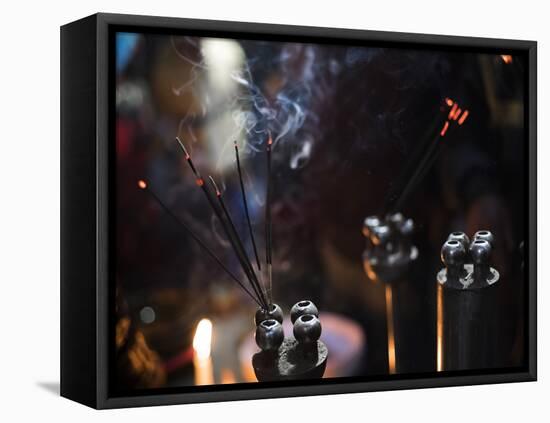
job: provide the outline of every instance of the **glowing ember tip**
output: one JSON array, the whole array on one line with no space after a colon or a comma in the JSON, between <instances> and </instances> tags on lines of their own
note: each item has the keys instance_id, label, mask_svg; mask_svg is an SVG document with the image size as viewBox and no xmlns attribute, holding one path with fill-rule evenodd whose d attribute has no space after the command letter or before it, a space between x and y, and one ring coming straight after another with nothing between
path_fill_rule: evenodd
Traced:
<instances>
[{"instance_id":1,"label":"glowing ember tip","mask_svg":"<svg viewBox=\"0 0 550 423\"><path fill-rule=\"evenodd\" d=\"M209 176L210 181L216 193L216 195L217 197L221 197L221 193L219 189L212 176Z\"/></svg>"},{"instance_id":2,"label":"glowing ember tip","mask_svg":"<svg viewBox=\"0 0 550 423\"><path fill-rule=\"evenodd\" d=\"M462 125L468 116L469 115L469 111L467 110L465 110L462 115L458 121L458 124L461 125Z\"/></svg>"},{"instance_id":3,"label":"glowing ember tip","mask_svg":"<svg viewBox=\"0 0 550 423\"><path fill-rule=\"evenodd\" d=\"M445 121L444 125L440 133L440 134L441 137L445 136L446 133L449 126L449 122L447 121Z\"/></svg>"},{"instance_id":4,"label":"glowing ember tip","mask_svg":"<svg viewBox=\"0 0 550 423\"><path fill-rule=\"evenodd\" d=\"M196 178L196 184L200 187L202 187L204 184L204 180L202 178L198 178L197 180Z\"/></svg>"},{"instance_id":5,"label":"glowing ember tip","mask_svg":"<svg viewBox=\"0 0 550 423\"><path fill-rule=\"evenodd\" d=\"M458 108L453 117L453 120L457 120L460 115L462 112L463 111L459 108Z\"/></svg>"},{"instance_id":6,"label":"glowing ember tip","mask_svg":"<svg viewBox=\"0 0 550 423\"><path fill-rule=\"evenodd\" d=\"M445 100L446 104L450 107L453 106L454 102L450 98L446 98Z\"/></svg>"},{"instance_id":7,"label":"glowing ember tip","mask_svg":"<svg viewBox=\"0 0 550 423\"><path fill-rule=\"evenodd\" d=\"M448 115L448 119L450 120L453 119L456 112L458 108L458 104L456 103L454 103L451 110L450 111Z\"/></svg>"},{"instance_id":8,"label":"glowing ember tip","mask_svg":"<svg viewBox=\"0 0 550 423\"><path fill-rule=\"evenodd\" d=\"M143 180L139 180L138 183L138 187L142 189L145 189L147 186L146 182Z\"/></svg>"},{"instance_id":9,"label":"glowing ember tip","mask_svg":"<svg viewBox=\"0 0 550 423\"><path fill-rule=\"evenodd\" d=\"M177 142L178 142L182 149L184 153L186 160L189 160L190 158L190 156L185 147L183 143L179 138L180 137L176 137Z\"/></svg>"}]
</instances>

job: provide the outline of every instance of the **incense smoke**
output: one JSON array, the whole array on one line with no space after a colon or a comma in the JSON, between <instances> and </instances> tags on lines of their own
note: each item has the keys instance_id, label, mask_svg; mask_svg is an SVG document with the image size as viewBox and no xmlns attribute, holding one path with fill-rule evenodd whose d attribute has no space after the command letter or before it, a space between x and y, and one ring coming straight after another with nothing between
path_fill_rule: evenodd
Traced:
<instances>
[{"instance_id":1,"label":"incense smoke","mask_svg":"<svg viewBox=\"0 0 550 423\"><path fill-rule=\"evenodd\" d=\"M331 85L327 80L339 74L341 67L336 59L329 60L326 47L307 44L291 43L287 44L245 40L240 41L203 39L191 37L172 38L173 46L178 56L191 66L190 77L181 85L172 89L175 95L180 96L190 92L200 104L201 115L207 122L218 121L222 130L213 130L211 135L217 137L218 146L217 169L223 168L224 156L230 154L233 141L237 139L244 154L251 155L263 151L269 133L273 138L276 161L283 159L291 169L299 169L307 164L319 136L318 129L319 117L316 109L331 93ZM182 118L177 132L189 141L196 142L197 138L191 123L196 117L196 112L192 112Z\"/></svg>"}]
</instances>

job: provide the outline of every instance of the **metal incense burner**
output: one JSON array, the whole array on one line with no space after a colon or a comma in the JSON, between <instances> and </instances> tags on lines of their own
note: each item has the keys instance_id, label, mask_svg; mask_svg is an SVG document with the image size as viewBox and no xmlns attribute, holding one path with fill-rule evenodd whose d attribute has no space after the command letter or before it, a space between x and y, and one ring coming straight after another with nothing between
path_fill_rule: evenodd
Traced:
<instances>
[{"instance_id":1,"label":"metal incense burner","mask_svg":"<svg viewBox=\"0 0 550 423\"><path fill-rule=\"evenodd\" d=\"M321 378L324 373L328 356L328 350L326 346L320 339L322 328L317 307L310 300L304 300L297 303L291 308L290 317L293 324L293 337L285 338L282 322L284 316L281 308L273 303L269 311L260 308L255 315L256 330L255 335L256 342L261 351L255 354L252 359L252 363L256 377L260 382L267 381Z\"/></svg>"},{"instance_id":2,"label":"metal incense burner","mask_svg":"<svg viewBox=\"0 0 550 423\"><path fill-rule=\"evenodd\" d=\"M437 295L437 371L490 367L494 360L497 346L498 310L495 291L498 287L499 272L490 266L491 253L495 246L495 241L491 232L484 230L475 233L472 241L462 232L452 232L441 249L441 259L445 266L437 275L438 288Z\"/></svg>"},{"instance_id":3,"label":"metal incense burner","mask_svg":"<svg viewBox=\"0 0 550 423\"><path fill-rule=\"evenodd\" d=\"M406 303L410 298L410 288L406 276L411 264L418 258L418 249L412 243L412 234L414 230L414 224L412 219L405 219L401 213L393 213L383 218L372 216L366 218L363 227L363 233L367 240L367 245L363 255L363 261L365 272L370 280L384 285L386 314L385 322L387 335L388 369L389 374L406 371L408 366L407 358L411 356L406 349L407 328L405 324L408 320Z\"/></svg>"},{"instance_id":4,"label":"metal incense burner","mask_svg":"<svg viewBox=\"0 0 550 423\"><path fill-rule=\"evenodd\" d=\"M392 282L400 278L407 271L409 266L418 256L418 249L412 244L411 237L414 230L414 224L412 219L405 219L401 213L387 215L383 220L377 216L367 217L364 222L363 229L363 233L367 240L367 246L363 255L363 263L367 274L371 280L380 280L384 282Z\"/></svg>"}]
</instances>

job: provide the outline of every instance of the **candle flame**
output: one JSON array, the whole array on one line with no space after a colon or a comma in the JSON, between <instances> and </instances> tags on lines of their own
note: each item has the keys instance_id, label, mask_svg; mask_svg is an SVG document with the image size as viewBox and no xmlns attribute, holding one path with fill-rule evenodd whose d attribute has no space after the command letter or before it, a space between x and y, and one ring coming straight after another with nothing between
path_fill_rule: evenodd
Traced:
<instances>
[{"instance_id":1,"label":"candle flame","mask_svg":"<svg viewBox=\"0 0 550 423\"><path fill-rule=\"evenodd\" d=\"M193 340L193 348L197 357L200 359L206 359L210 357L211 350L212 328L212 322L208 319L204 318L198 323Z\"/></svg>"},{"instance_id":2,"label":"candle flame","mask_svg":"<svg viewBox=\"0 0 550 423\"><path fill-rule=\"evenodd\" d=\"M139 180L138 183L138 187L142 189L145 189L147 186L146 182L143 180Z\"/></svg>"}]
</instances>

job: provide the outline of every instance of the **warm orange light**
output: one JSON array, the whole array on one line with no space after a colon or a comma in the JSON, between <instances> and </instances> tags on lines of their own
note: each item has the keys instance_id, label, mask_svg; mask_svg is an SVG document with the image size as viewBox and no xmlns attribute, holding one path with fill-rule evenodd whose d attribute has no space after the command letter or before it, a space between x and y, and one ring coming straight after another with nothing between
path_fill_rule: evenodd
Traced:
<instances>
[{"instance_id":1,"label":"warm orange light","mask_svg":"<svg viewBox=\"0 0 550 423\"><path fill-rule=\"evenodd\" d=\"M387 284L386 283L385 290L386 311L387 325L388 356L389 374L396 374L396 355L395 336L394 331L393 308L393 300L392 289L391 285Z\"/></svg>"},{"instance_id":2,"label":"warm orange light","mask_svg":"<svg viewBox=\"0 0 550 423\"><path fill-rule=\"evenodd\" d=\"M212 328L212 322L208 319L202 319L197 326L193 340L193 348L198 358L202 359L206 359L210 357L211 350Z\"/></svg>"},{"instance_id":3,"label":"warm orange light","mask_svg":"<svg viewBox=\"0 0 550 423\"><path fill-rule=\"evenodd\" d=\"M453 117L453 120L457 120L460 115L462 112L461 108L458 108L455 113Z\"/></svg>"},{"instance_id":4,"label":"warm orange light","mask_svg":"<svg viewBox=\"0 0 550 423\"><path fill-rule=\"evenodd\" d=\"M221 370L221 383L224 384L236 383L236 381L235 374L229 369L225 369L225 368Z\"/></svg>"},{"instance_id":5,"label":"warm orange light","mask_svg":"<svg viewBox=\"0 0 550 423\"><path fill-rule=\"evenodd\" d=\"M454 102L450 98L446 98L445 100L446 104L450 107L453 106Z\"/></svg>"},{"instance_id":6,"label":"warm orange light","mask_svg":"<svg viewBox=\"0 0 550 423\"><path fill-rule=\"evenodd\" d=\"M200 187L202 187L204 184L204 180L202 178L198 178L197 180L196 178L196 184Z\"/></svg>"},{"instance_id":7,"label":"warm orange light","mask_svg":"<svg viewBox=\"0 0 550 423\"><path fill-rule=\"evenodd\" d=\"M448 118L449 120L453 119L455 112L457 111L458 105L457 103L454 103L448 115Z\"/></svg>"},{"instance_id":8,"label":"warm orange light","mask_svg":"<svg viewBox=\"0 0 550 423\"><path fill-rule=\"evenodd\" d=\"M269 133L268 144L268 145L272 145L272 140L271 133Z\"/></svg>"},{"instance_id":9,"label":"warm orange light","mask_svg":"<svg viewBox=\"0 0 550 423\"><path fill-rule=\"evenodd\" d=\"M511 55L502 55L500 56L505 64L509 64L512 63L513 59Z\"/></svg>"},{"instance_id":10,"label":"warm orange light","mask_svg":"<svg viewBox=\"0 0 550 423\"><path fill-rule=\"evenodd\" d=\"M462 125L468 116L469 115L469 111L467 110L465 110L462 115L458 121L458 124L461 125Z\"/></svg>"},{"instance_id":11,"label":"warm orange light","mask_svg":"<svg viewBox=\"0 0 550 423\"><path fill-rule=\"evenodd\" d=\"M440 133L441 138L442 137L445 136L446 133L448 129L449 125L449 121L445 121L444 125Z\"/></svg>"},{"instance_id":12,"label":"warm orange light","mask_svg":"<svg viewBox=\"0 0 550 423\"><path fill-rule=\"evenodd\" d=\"M439 372L443 370L443 341L444 343L443 334L443 290L442 286L438 283L437 290L437 324L436 347L436 370Z\"/></svg>"},{"instance_id":13,"label":"warm orange light","mask_svg":"<svg viewBox=\"0 0 550 423\"><path fill-rule=\"evenodd\" d=\"M138 187L142 189L143 189L147 188L147 184L146 183L144 180L139 180L138 183Z\"/></svg>"},{"instance_id":14,"label":"warm orange light","mask_svg":"<svg viewBox=\"0 0 550 423\"><path fill-rule=\"evenodd\" d=\"M213 365L211 357L212 336L213 328L212 322L208 319L203 319L198 323L192 343L194 352L193 362L195 373L194 377L195 381L195 385L210 385L214 383L213 370Z\"/></svg>"}]
</instances>

